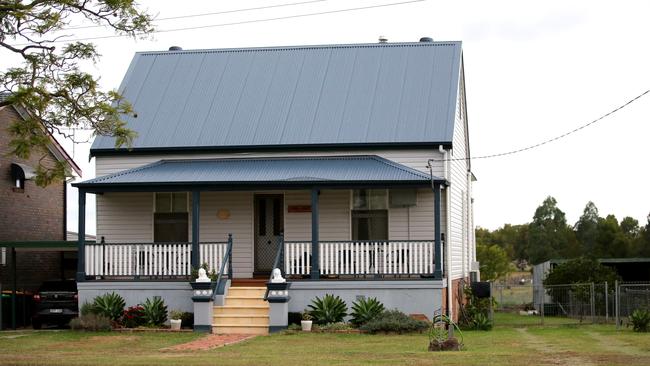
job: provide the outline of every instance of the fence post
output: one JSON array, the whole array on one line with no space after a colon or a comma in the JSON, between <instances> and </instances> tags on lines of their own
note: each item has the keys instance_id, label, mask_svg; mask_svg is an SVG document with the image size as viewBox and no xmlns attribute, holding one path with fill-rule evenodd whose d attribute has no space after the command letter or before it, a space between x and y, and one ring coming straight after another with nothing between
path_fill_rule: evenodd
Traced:
<instances>
[{"instance_id":1,"label":"fence post","mask_svg":"<svg viewBox=\"0 0 650 366\"><path fill-rule=\"evenodd\" d=\"M620 303L619 305L620 299L620 292L618 280L616 280L615 283L615 315L616 329L619 330L620 328L620 323L619 319L620 315Z\"/></svg>"},{"instance_id":2,"label":"fence post","mask_svg":"<svg viewBox=\"0 0 650 366\"><path fill-rule=\"evenodd\" d=\"M590 303L591 321L593 325L595 322L595 287L593 282L591 283L590 284Z\"/></svg>"},{"instance_id":3,"label":"fence post","mask_svg":"<svg viewBox=\"0 0 650 366\"><path fill-rule=\"evenodd\" d=\"M540 301L540 308L539 306L541 316L540 318L542 322L542 325L544 325L544 301L546 297L546 289L545 289L543 284L538 286L542 286L542 295Z\"/></svg>"},{"instance_id":4,"label":"fence post","mask_svg":"<svg viewBox=\"0 0 650 366\"><path fill-rule=\"evenodd\" d=\"M608 295L608 284L606 280L604 285L605 291L605 313L606 323L608 323L609 316L608 315L609 304L608 303L609 298Z\"/></svg>"},{"instance_id":5,"label":"fence post","mask_svg":"<svg viewBox=\"0 0 650 366\"><path fill-rule=\"evenodd\" d=\"M493 288L494 290L493 282L491 281L489 282L490 286L490 290L489 309L489 313L490 321L493 322L494 322L494 310L493 301L494 295Z\"/></svg>"}]
</instances>

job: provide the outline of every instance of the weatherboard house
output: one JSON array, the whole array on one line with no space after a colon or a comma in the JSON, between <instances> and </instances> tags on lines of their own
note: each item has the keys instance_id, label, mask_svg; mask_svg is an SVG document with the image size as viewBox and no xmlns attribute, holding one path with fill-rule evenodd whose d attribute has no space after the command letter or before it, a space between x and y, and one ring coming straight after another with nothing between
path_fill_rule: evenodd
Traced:
<instances>
[{"instance_id":1,"label":"weatherboard house","mask_svg":"<svg viewBox=\"0 0 650 366\"><path fill-rule=\"evenodd\" d=\"M386 307L433 317L434 312L456 313L460 283L478 277L473 229L472 191L462 50L460 42L437 42L425 37L418 42L230 49L182 50L177 47L161 52L136 53L119 89L138 113L124 118L137 136L131 148L116 148L114 138L97 137L90 151L96 162L96 178L75 184L79 189L79 252L78 283L80 303L107 292L119 292L129 304L142 303L146 297L162 296L170 309L191 310L193 293L188 280L192 270L204 263L219 276L213 322L215 332L268 332L269 309L265 287L273 268L279 268L289 284L288 312L302 312L315 296L338 294L349 304L361 297L377 297ZM84 243L86 195L96 194L97 243Z\"/></svg>"}]
</instances>

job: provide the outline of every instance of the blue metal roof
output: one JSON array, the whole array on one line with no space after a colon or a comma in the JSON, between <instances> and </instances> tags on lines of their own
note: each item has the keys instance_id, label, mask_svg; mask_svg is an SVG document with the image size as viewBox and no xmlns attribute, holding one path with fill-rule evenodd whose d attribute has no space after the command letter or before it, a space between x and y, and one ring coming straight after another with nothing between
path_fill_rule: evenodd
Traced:
<instances>
[{"instance_id":1,"label":"blue metal roof","mask_svg":"<svg viewBox=\"0 0 650 366\"><path fill-rule=\"evenodd\" d=\"M303 185L327 185L350 184L373 185L389 183L394 184L429 185L432 179L430 175L374 155L357 156L270 158L202 159L163 160L140 167L74 184L78 187L97 188L113 186L193 185L228 185L236 189L236 185L265 185L274 184L282 186ZM441 178L433 177L435 181L442 182Z\"/></svg>"},{"instance_id":2,"label":"blue metal roof","mask_svg":"<svg viewBox=\"0 0 650 366\"><path fill-rule=\"evenodd\" d=\"M371 144L451 143L461 64L461 42L417 42L413 43L394 43L174 51L136 53L119 91L133 104L137 117L125 116L128 127L139 133L132 148L139 149L165 148L238 147ZM114 150L114 138L98 136L92 147L92 152Z\"/></svg>"}]
</instances>

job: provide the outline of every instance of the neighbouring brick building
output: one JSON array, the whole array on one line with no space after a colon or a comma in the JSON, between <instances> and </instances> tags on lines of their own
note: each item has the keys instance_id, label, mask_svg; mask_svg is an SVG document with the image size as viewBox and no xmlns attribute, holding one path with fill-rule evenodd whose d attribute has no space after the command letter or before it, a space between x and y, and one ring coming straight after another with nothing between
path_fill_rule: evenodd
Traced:
<instances>
[{"instance_id":1,"label":"neighbouring brick building","mask_svg":"<svg viewBox=\"0 0 650 366\"><path fill-rule=\"evenodd\" d=\"M26 112L23 108L10 106L0 107L0 248L0 282L6 290L12 285L11 256L11 249L2 246L2 242L31 241L66 241L66 181L55 182L46 187L40 187L31 179L41 159L45 166L53 165L57 160L67 160L74 172L80 176L80 169L52 136L48 151L34 151L28 159L20 159L11 154L10 143L12 136L8 129L15 121L22 119ZM17 249L16 256L17 290L34 291L44 280L74 277L76 256L76 252L66 252L54 249Z\"/></svg>"}]
</instances>

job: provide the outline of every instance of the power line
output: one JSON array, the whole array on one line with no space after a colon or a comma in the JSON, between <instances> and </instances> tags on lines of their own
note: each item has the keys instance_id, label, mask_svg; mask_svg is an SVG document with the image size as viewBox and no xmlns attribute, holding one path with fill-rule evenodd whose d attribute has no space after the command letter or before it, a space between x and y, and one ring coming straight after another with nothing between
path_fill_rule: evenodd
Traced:
<instances>
[{"instance_id":1,"label":"power line","mask_svg":"<svg viewBox=\"0 0 650 366\"><path fill-rule=\"evenodd\" d=\"M536 148L561 139L575 133L600 121L625 108L646 95L650 93L650 89L649 89L624 103L605 114L593 120L574 129L554 137L532 145L514 150L498 153L473 157L444 159L430 159L430 161L440 162L449 161L460 161L484 159L499 157L516 154Z\"/></svg>"},{"instance_id":2,"label":"power line","mask_svg":"<svg viewBox=\"0 0 650 366\"><path fill-rule=\"evenodd\" d=\"M328 1L329 0L312 0L306 1L292 3L288 3L264 6L247 8L238 9L223 11L206 13L202 13L192 14L170 17L159 18L152 20L155 22L188 18L208 16L226 14L259 10L283 7L308 4L312 3ZM64 28L60 30L75 30L80 29L99 28L106 27L106 25L89 25L85 26L76 26Z\"/></svg>"},{"instance_id":3,"label":"power line","mask_svg":"<svg viewBox=\"0 0 650 366\"><path fill-rule=\"evenodd\" d=\"M338 13L371 9L376 8L388 7L427 1L428 0L411 0L405 1L372 5L367 6L326 11L270 18L255 19L251 20L226 23L222 23L209 25L189 27L177 28L160 30L151 32L152 33L165 33L190 30L202 29L229 26L263 22L267 22L290 19L314 16ZM128 37L128 35L121 35L112 35L92 37L79 38L63 40L55 40L47 43L59 43L79 41L84 41L104 39L115 38ZM29 44L16 44L15 46L24 46ZM146 35L145 33L136 35Z\"/></svg>"}]
</instances>

